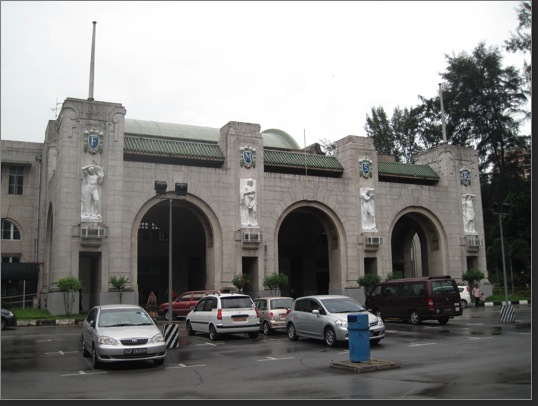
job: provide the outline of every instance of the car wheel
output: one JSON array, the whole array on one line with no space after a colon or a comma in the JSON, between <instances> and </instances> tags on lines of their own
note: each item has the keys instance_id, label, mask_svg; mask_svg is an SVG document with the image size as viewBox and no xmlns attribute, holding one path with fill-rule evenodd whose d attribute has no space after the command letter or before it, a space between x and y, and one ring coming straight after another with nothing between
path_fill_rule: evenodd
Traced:
<instances>
[{"instance_id":1,"label":"car wheel","mask_svg":"<svg viewBox=\"0 0 538 406\"><path fill-rule=\"evenodd\" d=\"M324 332L324 337L326 344L330 347L337 347L338 343L336 337L335 330L331 327L327 327Z\"/></svg>"},{"instance_id":2,"label":"car wheel","mask_svg":"<svg viewBox=\"0 0 538 406\"><path fill-rule=\"evenodd\" d=\"M258 337L259 333L257 332L250 332L252 333L248 333L249 338L254 339Z\"/></svg>"},{"instance_id":3,"label":"car wheel","mask_svg":"<svg viewBox=\"0 0 538 406\"><path fill-rule=\"evenodd\" d=\"M164 319L167 321L169 321L169 311L165 311L163 315Z\"/></svg>"},{"instance_id":4,"label":"car wheel","mask_svg":"<svg viewBox=\"0 0 538 406\"><path fill-rule=\"evenodd\" d=\"M410 312L409 319L410 323L414 325L418 325L421 324L421 320L417 312L413 310L413 311Z\"/></svg>"},{"instance_id":5,"label":"car wheel","mask_svg":"<svg viewBox=\"0 0 538 406\"><path fill-rule=\"evenodd\" d=\"M268 322L266 321L264 321L263 326L263 333L266 335L270 335L272 331Z\"/></svg>"},{"instance_id":6,"label":"car wheel","mask_svg":"<svg viewBox=\"0 0 538 406\"><path fill-rule=\"evenodd\" d=\"M210 325L209 328L209 337L211 341L215 341L219 339L219 335L216 330L214 326L212 325Z\"/></svg>"},{"instance_id":7,"label":"car wheel","mask_svg":"<svg viewBox=\"0 0 538 406\"><path fill-rule=\"evenodd\" d=\"M6 329L7 325L7 323L5 319L3 317L1 320L1 329L2 331Z\"/></svg>"},{"instance_id":8,"label":"car wheel","mask_svg":"<svg viewBox=\"0 0 538 406\"><path fill-rule=\"evenodd\" d=\"M287 331L288 337L291 341L296 341L298 338L295 327L293 323L289 323L287 327Z\"/></svg>"},{"instance_id":9,"label":"car wheel","mask_svg":"<svg viewBox=\"0 0 538 406\"><path fill-rule=\"evenodd\" d=\"M82 353L83 357L90 357L91 355L90 351L88 351L85 345L84 337L82 335Z\"/></svg>"},{"instance_id":10,"label":"car wheel","mask_svg":"<svg viewBox=\"0 0 538 406\"><path fill-rule=\"evenodd\" d=\"M467 301L462 299L460 302L460 304L462 308L466 308L467 306Z\"/></svg>"},{"instance_id":11,"label":"car wheel","mask_svg":"<svg viewBox=\"0 0 538 406\"><path fill-rule=\"evenodd\" d=\"M155 358L154 363L159 366L164 364L164 358L160 359L156 359Z\"/></svg>"},{"instance_id":12,"label":"car wheel","mask_svg":"<svg viewBox=\"0 0 538 406\"><path fill-rule=\"evenodd\" d=\"M438 321L441 325L445 325L444 324L448 323L449 319L448 317L441 317L443 318L439 318Z\"/></svg>"},{"instance_id":13,"label":"car wheel","mask_svg":"<svg viewBox=\"0 0 538 406\"><path fill-rule=\"evenodd\" d=\"M96 352L95 346L92 346L92 364L94 369L98 369L101 368L101 364L98 359L97 350Z\"/></svg>"},{"instance_id":14,"label":"car wheel","mask_svg":"<svg viewBox=\"0 0 538 406\"><path fill-rule=\"evenodd\" d=\"M379 344L379 343L381 339L377 339L373 340L370 340L370 344L372 345L376 345Z\"/></svg>"},{"instance_id":15,"label":"car wheel","mask_svg":"<svg viewBox=\"0 0 538 406\"><path fill-rule=\"evenodd\" d=\"M186 332L188 336L194 336L196 332L193 329L191 325L190 321L187 321L186 326Z\"/></svg>"}]
</instances>

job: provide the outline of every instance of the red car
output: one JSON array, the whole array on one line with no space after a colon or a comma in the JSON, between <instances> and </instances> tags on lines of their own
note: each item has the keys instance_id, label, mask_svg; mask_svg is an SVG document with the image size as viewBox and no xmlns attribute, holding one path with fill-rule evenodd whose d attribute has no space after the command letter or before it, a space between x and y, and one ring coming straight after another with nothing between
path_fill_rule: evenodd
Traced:
<instances>
[{"instance_id":1,"label":"red car","mask_svg":"<svg viewBox=\"0 0 538 406\"><path fill-rule=\"evenodd\" d=\"M202 297L208 294L215 293L220 293L220 290L197 290L195 291L189 291L185 292L177 297L172 303L172 310L174 318L181 317L186 317L190 311L191 307L195 306ZM169 302L161 303L158 312L159 316L163 316L165 320L169 320Z\"/></svg>"}]
</instances>

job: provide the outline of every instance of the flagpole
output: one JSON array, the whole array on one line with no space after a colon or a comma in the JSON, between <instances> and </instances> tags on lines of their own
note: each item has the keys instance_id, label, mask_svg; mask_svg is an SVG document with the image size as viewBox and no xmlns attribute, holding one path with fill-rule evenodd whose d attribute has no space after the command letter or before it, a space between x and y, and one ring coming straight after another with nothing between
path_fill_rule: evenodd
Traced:
<instances>
[{"instance_id":1,"label":"flagpole","mask_svg":"<svg viewBox=\"0 0 538 406\"><path fill-rule=\"evenodd\" d=\"M93 21L93 31L92 42L91 55L90 72L89 93L88 101L93 101L94 99L93 95L94 81L94 68L95 46L95 41L96 25L96 21Z\"/></svg>"}]
</instances>

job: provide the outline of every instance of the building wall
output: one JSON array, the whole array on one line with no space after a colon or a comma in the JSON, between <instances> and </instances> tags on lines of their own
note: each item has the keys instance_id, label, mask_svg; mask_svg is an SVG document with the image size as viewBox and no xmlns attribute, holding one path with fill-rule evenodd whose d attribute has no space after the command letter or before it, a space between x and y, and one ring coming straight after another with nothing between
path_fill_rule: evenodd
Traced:
<instances>
[{"instance_id":1,"label":"building wall","mask_svg":"<svg viewBox=\"0 0 538 406\"><path fill-rule=\"evenodd\" d=\"M163 200L155 195L154 181L165 180L170 191L176 182L189 183L186 203L200 213L206 233L206 288L230 287L233 276L242 272L243 257L254 258L255 269L253 293L264 294L263 277L279 270L278 233L283 220L295 209L306 207L314 210L329 231L330 292L346 294L361 298L357 280L365 271L365 258L376 258L378 275L383 277L392 272L391 236L398 219L407 216L419 216L428 235L434 235L439 248L430 257L432 274L445 273L457 278L467 269L467 255L475 256L479 269L486 270L485 248L469 253L462 218L461 195L468 193L475 194L476 234L483 239L483 228L477 155L474 150L445 145L422 154L417 163L430 165L441 178L436 186L380 182L377 167L378 158L371 138L349 135L336 142L336 157L344 167L343 177L336 178L264 172L263 141L259 124L231 122L221 127L219 145L225 156L224 167L215 168L123 161L125 108L119 104L67 98L57 121L49 121L44 144L34 144L2 141L3 159L6 148L14 153L13 159L31 162L29 176L32 186L21 207L14 208L11 200L2 193L2 217L9 215L20 221L25 233L37 233L37 214L39 208L39 260L43 262L41 304L54 313L63 313L63 297L54 287L58 279L68 275L84 277L96 290L92 302L115 302L117 294L107 282L110 275L125 275L131 282L132 291L124 295L124 301L137 302L138 226L148 211ZM101 221L81 222L81 168L89 163L102 167L105 174L102 186ZM240 222L240 179L255 179L257 192L257 226L247 227ZM366 186L375 190L376 230L363 230L359 191ZM102 151L93 153L85 148L86 130L101 133ZM256 150L256 167L240 167L239 149L247 146ZM106 237L101 239L80 239L81 227L104 227ZM258 229L264 238L262 244L246 245L241 241L241 232ZM37 203L38 175L34 157L41 149L43 158L41 201ZM371 160L373 177L360 177L359 160ZM367 236L381 236L384 242L376 251L364 245ZM471 182L467 187L460 183L461 167L470 168ZM31 243L25 239L22 249L26 258L31 258ZM100 258L100 266L90 271L89 264L94 257Z\"/></svg>"}]
</instances>

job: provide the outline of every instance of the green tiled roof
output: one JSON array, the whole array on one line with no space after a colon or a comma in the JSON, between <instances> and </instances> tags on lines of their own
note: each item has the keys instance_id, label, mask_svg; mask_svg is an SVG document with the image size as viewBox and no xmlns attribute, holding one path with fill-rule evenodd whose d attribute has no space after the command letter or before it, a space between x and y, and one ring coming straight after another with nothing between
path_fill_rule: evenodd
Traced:
<instances>
[{"instance_id":1,"label":"green tiled roof","mask_svg":"<svg viewBox=\"0 0 538 406\"><path fill-rule=\"evenodd\" d=\"M427 165L408 164L396 162L377 162L379 178L406 180L420 180L432 182L436 182L441 178Z\"/></svg>"},{"instance_id":2,"label":"green tiled roof","mask_svg":"<svg viewBox=\"0 0 538 406\"><path fill-rule=\"evenodd\" d=\"M336 158L331 156L308 154L297 152L270 150L264 150L264 163L265 167L271 166L276 167L298 168L300 169L305 168L305 158L306 160L306 168L311 169L342 173L344 169Z\"/></svg>"},{"instance_id":3,"label":"green tiled roof","mask_svg":"<svg viewBox=\"0 0 538 406\"><path fill-rule=\"evenodd\" d=\"M124 153L130 155L153 156L188 159L189 160L196 160L224 162L224 157L217 143L210 143L192 142L159 138L145 137L126 135L125 140Z\"/></svg>"}]
</instances>

